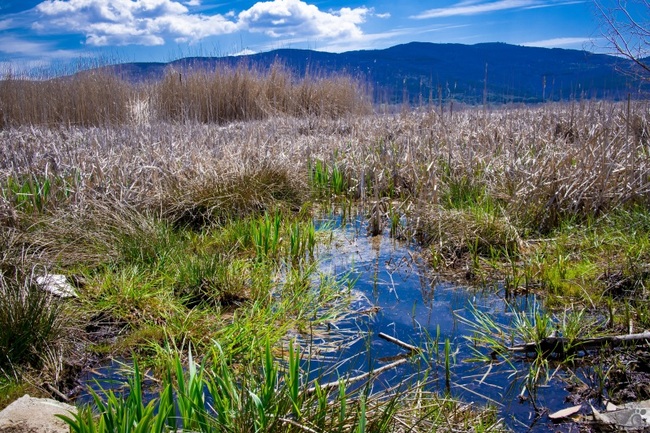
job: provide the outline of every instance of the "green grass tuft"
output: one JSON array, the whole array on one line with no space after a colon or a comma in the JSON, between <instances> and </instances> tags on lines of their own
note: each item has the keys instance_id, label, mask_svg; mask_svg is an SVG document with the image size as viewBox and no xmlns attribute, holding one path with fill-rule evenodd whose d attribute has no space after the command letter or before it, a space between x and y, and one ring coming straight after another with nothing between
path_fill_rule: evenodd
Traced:
<instances>
[{"instance_id":1,"label":"green grass tuft","mask_svg":"<svg viewBox=\"0 0 650 433\"><path fill-rule=\"evenodd\" d=\"M41 288L35 280L35 275L20 272L14 275L6 275L0 274L0 370L11 371L13 367L26 366L37 367L41 365L45 351L60 337L63 329L62 320L62 305L60 301Z\"/></svg>"}]
</instances>

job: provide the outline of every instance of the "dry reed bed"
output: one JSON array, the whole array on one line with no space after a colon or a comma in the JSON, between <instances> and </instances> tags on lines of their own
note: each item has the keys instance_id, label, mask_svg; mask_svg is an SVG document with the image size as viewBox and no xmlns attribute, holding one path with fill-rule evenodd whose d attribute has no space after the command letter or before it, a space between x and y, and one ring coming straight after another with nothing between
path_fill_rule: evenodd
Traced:
<instances>
[{"instance_id":1,"label":"dry reed bed","mask_svg":"<svg viewBox=\"0 0 650 433\"><path fill-rule=\"evenodd\" d=\"M197 69L167 70L162 80L143 83L129 83L105 68L83 71L71 76L41 80L25 79L9 75L0 79L0 128L28 125L104 126L155 121L188 122L215 122L222 123L239 120L255 120L277 115L299 116L310 115L335 117L348 113L368 113L371 109L367 90L356 80L346 75L334 75L324 76L316 74L297 77L278 62L265 69L252 65L243 64L238 67L221 66L214 70Z\"/></svg>"},{"instance_id":2,"label":"dry reed bed","mask_svg":"<svg viewBox=\"0 0 650 433\"><path fill-rule=\"evenodd\" d=\"M640 102L631 107L603 102L567 104L493 110L466 110L441 117L433 110L419 110L387 115L324 117L275 117L260 121L236 122L223 126L214 124L153 122L105 128L64 128L24 127L0 131L0 184L6 190L0 206L3 230L13 226L25 230L35 221L5 188L9 179L60 179L51 186L67 192L63 195L52 191L43 209L48 221L56 221L30 233L84 226L77 223L90 215L112 214L123 208L136 213L146 212L178 223L202 226L269 208L281 198L296 208L309 198L308 167L316 159L341 168L346 175L351 195L366 200L392 194L411 204L407 213L424 242L432 242L441 231L452 237L456 226L470 224L458 211L444 211L459 193L479 202L488 197L502 213L494 230L511 242L521 236L534 236L552 229L566 217L584 219L629 202L647 204L650 191L650 152L647 136L648 106Z\"/></svg>"}]
</instances>

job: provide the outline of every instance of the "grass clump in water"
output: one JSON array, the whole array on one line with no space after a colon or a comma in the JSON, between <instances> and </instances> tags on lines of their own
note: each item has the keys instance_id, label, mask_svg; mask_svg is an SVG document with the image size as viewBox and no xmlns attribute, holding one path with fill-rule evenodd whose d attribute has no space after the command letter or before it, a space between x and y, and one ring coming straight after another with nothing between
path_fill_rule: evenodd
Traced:
<instances>
[{"instance_id":1,"label":"grass clump in water","mask_svg":"<svg viewBox=\"0 0 650 433\"><path fill-rule=\"evenodd\" d=\"M158 396L146 404L141 386L142 376L136 363L127 396L120 396L112 391L93 393L97 415L89 409L82 409L77 415L60 417L76 432L141 431L161 432L182 430L203 432L222 431L240 432L249 431L281 432L302 431L332 432L473 431L484 428L499 432L502 428L492 411L473 412L466 406L439 397L424 390L424 383L415 383L401 391L385 391L370 395L371 380L354 390L347 390L345 379L341 378L337 386L320 386L318 381L308 382L301 367L304 363L300 350L290 342L286 361L276 358L270 341L249 348L255 353L253 363L236 368L219 344L215 343L209 356L200 364L196 363L190 350L186 366L175 353L170 360Z\"/></svg>"}]
</instances>

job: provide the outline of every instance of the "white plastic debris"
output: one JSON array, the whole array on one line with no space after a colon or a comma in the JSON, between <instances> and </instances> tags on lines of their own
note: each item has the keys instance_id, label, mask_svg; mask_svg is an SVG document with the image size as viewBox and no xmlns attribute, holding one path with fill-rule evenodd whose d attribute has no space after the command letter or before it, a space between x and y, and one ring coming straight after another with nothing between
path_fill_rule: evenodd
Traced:
<instances>
[{"instance_id":1,"label":"white plastic debris","mask_svg":"<svg viewBox=\"0 0 650 433\"><path fill-rule=\"evenodd\" d=\"M58 274L44 274L46 275L37 276L36 281L43 289L55 295L63 298L76 297L78 296L75 291L74 287L69 283L64 275Z\"/></svg>"},{"instance_id":2,"label":"white plastic debris","mask_svg":"<svg viewBox=\"0 0 650 433\"><path fill-rule=\"evenodd\" d=\"M570 417L576 414L582 409L582 405L579 405L567 408L566 408L553 413L549 415L549 418L553 420L559 420L561 419Z\"/></svg>"}]
</instances>

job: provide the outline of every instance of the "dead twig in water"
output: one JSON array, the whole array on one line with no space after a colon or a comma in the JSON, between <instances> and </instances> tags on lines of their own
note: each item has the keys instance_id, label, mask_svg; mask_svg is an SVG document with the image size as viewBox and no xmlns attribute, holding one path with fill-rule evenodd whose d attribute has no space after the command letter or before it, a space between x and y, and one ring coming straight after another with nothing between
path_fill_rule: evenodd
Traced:
<instances>
[{"instance_id":1,"label":"dead twig in water","mask_svg":"<svg viewBox=\"0 0 650 433\"><path fill-rule=\"evenodd\" d=\"M402 364L406 362L408 358L404 358L394 362L373 370L348 379L343 381L344 384L350 384L358 382L363 380L373 375L377 375L385 371L389 370ZM341 381L333 381L320 385L320 390L328 390L336 388L340 386ZM316 387L310 387L305 391L309 394L316 392Z\"/></svg>"},{"instance_id":2,"label":"dead twig in water","mask_svg":"<svg viewBox=\"0 0 650 433\"><path fill-rule=\"evenodd\" d=\"M408 350L413 353L421 353L422 349L416 346L411 345L400 340L396 338L381 332L378 335L379 337Z\"/></svg>"},{"instance_id":3,"label":"dead twig in water","mask_svg":"<svg viewBox=\"0 0 650 433\"><path fill-rule=\"evenodd\" d=\"M617 346L627 343L646 344L650 341L650 332L642 332L644 333L599 337L583 339L579 339L572 341L563 337L548 337L543 339L538 342L532 342L506 348L510 351L515 352L524 352L526 353L535 351L540 348L547 354L564 353L565 349L580 350L596 349L606 345Z\"/></svg>"}]
</instances>

